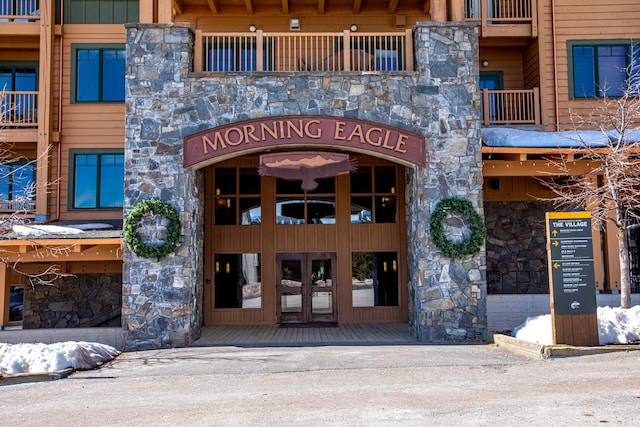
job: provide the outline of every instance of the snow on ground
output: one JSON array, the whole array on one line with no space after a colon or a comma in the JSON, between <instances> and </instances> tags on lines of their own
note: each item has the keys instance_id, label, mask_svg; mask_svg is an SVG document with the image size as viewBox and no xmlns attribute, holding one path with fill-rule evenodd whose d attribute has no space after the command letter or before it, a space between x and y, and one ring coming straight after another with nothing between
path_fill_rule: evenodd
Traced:
<instances>
[{"instance_id":1,"label":"snow on ground","mask_svg":"<svg viewBox=\"0 0 640 427\"><path fill-rule=\"evenodd\" d=\"M60 371L69 368L80 370L93 369L116 357L119 353L116 349L110 346L98 343L68 341L50 344L12 344L0 343L0 374L33 373L40 373Z\"/></svg>"},{"instance_id":2,"label":"snow on ground","mask_svg":"<svg viewBox=\"0 0 640 427\"><path fill-rule=\"evenodd\" d=\"M599 332L599 341L600 345L614 344L626 344L631 342L640 341L640 305L627 309L604 307L599 307L597 312ZM552 335L551 314L527 318L526 322L516 327L511 335L522 340L545 345L551 345L553 341Z\"/></svg>"}]
</instances>

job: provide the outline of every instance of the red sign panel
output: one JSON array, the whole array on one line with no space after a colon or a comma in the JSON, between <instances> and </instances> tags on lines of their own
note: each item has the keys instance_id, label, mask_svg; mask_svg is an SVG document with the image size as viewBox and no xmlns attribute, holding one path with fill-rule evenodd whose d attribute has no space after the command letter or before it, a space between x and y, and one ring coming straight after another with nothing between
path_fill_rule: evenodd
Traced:
<instances>
[{"instance_id":1,"label":"red sign panel","mask_svg":"<svg viewBox=\"0 0 640 427\"><path fill-rule=\"evenodd\" d=\"M424 166L426 162L425 155L425 137L419 134L384 125L366 121L339 117L317 116L281 116L256 119L228 124L197 133L184 138L184 156L183 163L185 167L196 166L200 167L240 155L264 151L271 148L324 148L358 152L388 159L402 164Z\"/></svg>"}]
</instances>

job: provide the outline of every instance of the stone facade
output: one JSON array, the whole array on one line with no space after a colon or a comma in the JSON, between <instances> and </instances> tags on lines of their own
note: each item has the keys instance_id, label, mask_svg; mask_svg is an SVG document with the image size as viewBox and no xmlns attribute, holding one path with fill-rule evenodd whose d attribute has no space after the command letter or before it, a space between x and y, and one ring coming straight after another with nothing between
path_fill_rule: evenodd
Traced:
<instances>
[{"instance_id":1,"label":"stone facade","mask_svg":"<svg viewBox=\"0 0 640 427\"><path fill-rule=\"evenodd\" d=\"M184 236L177 252L159 261L138 258L127 249L124 256L123 322L127 347L136 349L187 344L198 338L202 308L202 232L203 210L201 173L182 167L182 138L197 132L225 124L253 118L286 115L320 115L368 120L415 132L426 137L427 164L425 168L407 168L407 198L409 270L409 318L411 330L422 340L476 339L486 327L484 253L456 261L443 258L430 239L428 228L431 213L441 198L456 196L469 199L482 214L481 148L479 140L480 100L477 94L477 27L472 24L450 23L421 23L414 30L416 71L387 73L357 72L237 73L222 75L189 74L194 34L187 27L177 25L127 24L127 75L125 173L125 213L143 199L157 197L173 205L182 215Z\"/></svg>"},{"instance_id":2,"label":"stone facade","mask_svg":"<svg viewBox=\"0 0 640 427\"><path fill-rule=\"evenodd\" d=\"M24 285L23 329L88 327L97 326L118 326L120 322L122 279L122 274L80 274L59 279L54 285Z\"/></svg>"},{"instance_id":3,"label":"stone facade","mask_svg":"<svg viewBox=\"0 0 640 427\"><path fill-rule=\"evenodd\" d=\"M489 231L486 244L487 258L487 285L489 294L534 294L549 293L549 289L546 244L545 212L555 211L551 202L489 202L485 203L486 226Z\"/></svg>"}]
</instances>

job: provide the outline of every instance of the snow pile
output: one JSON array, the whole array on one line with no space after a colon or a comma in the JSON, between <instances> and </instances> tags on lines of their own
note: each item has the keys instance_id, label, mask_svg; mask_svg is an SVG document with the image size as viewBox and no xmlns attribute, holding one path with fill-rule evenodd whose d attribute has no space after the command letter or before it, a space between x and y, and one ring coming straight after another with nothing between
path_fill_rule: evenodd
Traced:
<instances>
[{"instance_id":1,"label":"snow pile","mask_svg":"<svg viewBox=\"0 0 640 427\"><path fill-rule=\"evenodd\" d=\"M628 309L605 307L598 307L597 313L598 323L599 345L616 344L627 344L631 342L640 341L640 305ZM551 345L553 340L552 335L551 314L528 318L524 323L515 328L512 334L515 338L544 345Z\"/></svg>"},{"instance_id":2,"label":"snow pile","mask_svg":"<svg viewBox=\"0 0 640 427\"><path fill-rule=\"evenodd\" d=\"M50 235L54 234L59 235L70 235L81 234L84 232L81 230L76 228L56 226L52 225L13 225L13 230L16 234L24 236L35 236Z\"/></svg>"},{"instance_id":3,"label":"snow pile","mask_svg":"<svg viewBox=\"0 0 640 427\"><path fill-rule=\"evenodd\" d=\"M69 368L80 370L92 369L116 357L119 353L116 349L110 346L98 343L68 341L50 344L13 344L0 343L0 374L39 373L60 371Z\"/></svg>"},{"instance_id":4,"label":"snow pile","mask_svg":"<svg viewBox=\"0 0 640 427\"><path fill-rule=\"evenodd\" d=\"M535 147L550 148L571 147L576 148L585 147L586 145L594 147L606 145L610 141L617 141L620 134L616 131L603 132L597 131L578 130L558 132L548 132L525 130L506 127L493 127L489 128L482 128L481 133L483 143L490 147ZM627 142L635 142L640 141L640 129L634 129L629 131L624 139Z\"/></svg>"}]
</instances>

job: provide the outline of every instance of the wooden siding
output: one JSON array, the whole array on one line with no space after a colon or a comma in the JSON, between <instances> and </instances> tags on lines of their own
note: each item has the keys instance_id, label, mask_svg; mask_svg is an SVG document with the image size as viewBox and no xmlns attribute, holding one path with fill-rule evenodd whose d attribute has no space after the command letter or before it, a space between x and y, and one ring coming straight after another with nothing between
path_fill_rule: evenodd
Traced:
<instances>
[{"instance_id":1,"label":"wooden siding","mask_svg":"<svg viewBox=\"0 0 640 427\"><path fill-rule=\"evenodd\" d=\"M480 62L487 60L490 64L486 67L481 66L480 71L484 72L499 71L503 72L503 89L523 89L523 53L521 47L481 47L479 57Z\"/></svg>"},{"instance_id":2,"label":"wooden siding","mask_svg":"<svg viewBox=\"0 0 640 427\"><path fill-rule=\"evenodd\" d=\"M613 2L603 2L599 0L564 0L556 2L555 12L558 86L559 118L559 129L571 129L570 108L579 112L589 110L589 100L569 100L568 56L567 42L573 40L623 40L640 39L640 3L636 0L617 0ZM540 62L547 65L542 69L541 82L545 130L555 130L555 115L552 14L551 0L541 0L542 4L540 20L542 48Z\"/></svg>"}]
</instances>

